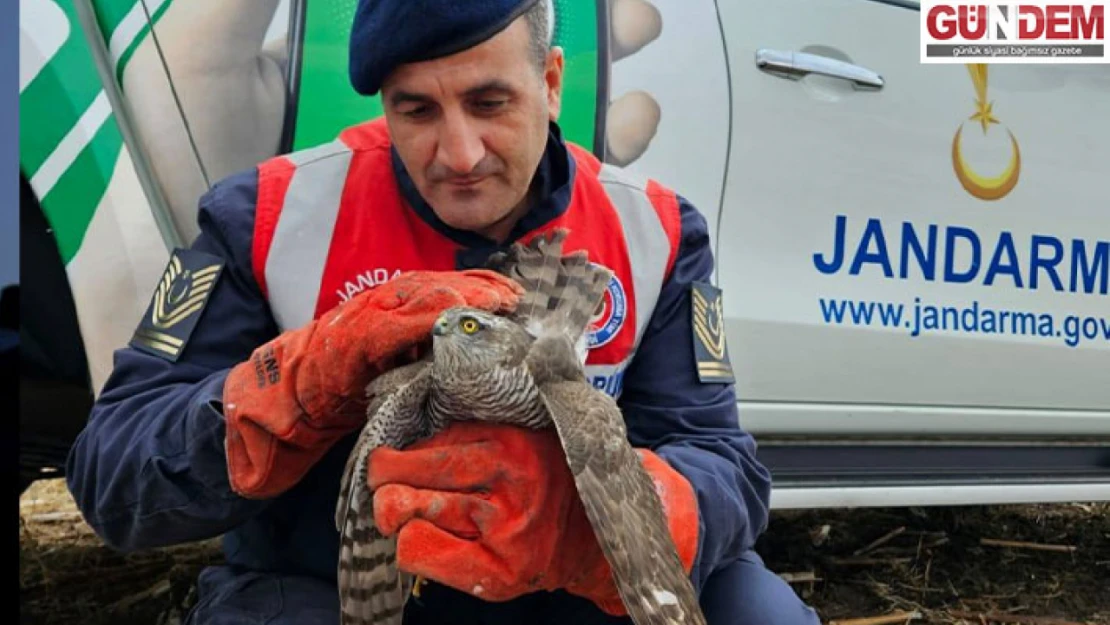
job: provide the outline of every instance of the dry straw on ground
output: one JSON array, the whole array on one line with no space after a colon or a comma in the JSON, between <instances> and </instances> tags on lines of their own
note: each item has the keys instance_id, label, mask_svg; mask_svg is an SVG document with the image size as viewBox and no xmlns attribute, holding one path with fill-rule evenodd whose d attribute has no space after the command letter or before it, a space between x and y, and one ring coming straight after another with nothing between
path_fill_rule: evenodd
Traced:
<instances>
[{"instance_id":1,"label":"dry straw on ground","mask_svg":"<svg viewBox=\"0 0 1110 625\"><path fill-rule=\"evenodd\" d=\"M1036 506L805 511L777 513L757 548L771 569L782 575L807 602L816 607L826 625L1110 625L1110 503ZM221 559L216 541L125 555L109 551L83 522L60 479L37 483L21 498L20 553L21 624L78 623L85 625L170 625L177 622L192 600L190 593L197 573L205 564Z\"/></svg>"},{"instance_id":2,"label":"dry straw on ground","mask_svg":"<svg viewBox=\"0 0 1110 625\"><path fill-rule=\"evenodd\" d=\"M837 625L934 624L999 625L1110 625L1110 504L1066 504L1060 505L812 511L777 515L758 547L774 571L810 574L822 581L792 581L794 589L821 612L824 622Z\"/></svg>"}]
</instances>

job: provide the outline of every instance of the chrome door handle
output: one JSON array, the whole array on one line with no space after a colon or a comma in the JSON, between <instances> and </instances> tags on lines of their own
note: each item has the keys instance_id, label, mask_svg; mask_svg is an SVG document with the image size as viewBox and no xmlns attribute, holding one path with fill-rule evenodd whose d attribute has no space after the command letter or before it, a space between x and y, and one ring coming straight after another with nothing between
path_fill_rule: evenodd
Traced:
<instances>
[{"instance_id":1,"label":"chrome door handle","mask_svg":"<svg viewBox=\"0 0 1110 625\"><path fill-rule=\"evenodd\" d=\"M839 60L810 53L764 49L759 49L756 53L755 63L760 70L774 75L797 80L810 74L816 74L851 81L855 86L867 89L881 89L885 82L878 73L860 66Z\"/></svg>"}]
</instances>

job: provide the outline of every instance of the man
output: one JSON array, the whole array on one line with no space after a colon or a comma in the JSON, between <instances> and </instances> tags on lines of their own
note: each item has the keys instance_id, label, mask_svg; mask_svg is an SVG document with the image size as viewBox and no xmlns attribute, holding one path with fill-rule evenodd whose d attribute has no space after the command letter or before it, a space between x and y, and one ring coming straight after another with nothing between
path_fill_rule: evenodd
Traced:
<instances>
[{"instance_id":1,"label":"man","mask_svg":"<svg viewBox=\"0 0 1110 625\"><path fill-rule=\"evenodd\" d=\"M561 51L547 47L548 7L543 1L364 0L354 18L350 55L352 83L362 94L382 93L386 119L349 128L332 144L272 160L222 181L201 199L198 240L175 254L130 345L119 351L115 367L69 460L68 483L87 520L109 544L125 550L225 535L226 565L204 570L190 623L337 623L335 503L341 471L364 415L366 382L426 349L432 322L441 310L460 303L503 312L515 307L520 290L503 277L478 269L491 252L559 225L570 227L569 249L584 249L617 274L592 333L587 370L594 384L618 396L631 436L663 499L673 537L711 623L816 624L816 616L751 550L768 517L769 476L739 424L730 368L713 311L720 294L708 284L713 265L705 220L692 205L658 183L638 181L562 140L557 124L563 66ZM406 606L405 623L615 623L627 620L552 434L472 423L456 426L405 451L381 449L371 459L375 522L398 539L398 565L430 581Z\"/></svg>"}]
</instances>

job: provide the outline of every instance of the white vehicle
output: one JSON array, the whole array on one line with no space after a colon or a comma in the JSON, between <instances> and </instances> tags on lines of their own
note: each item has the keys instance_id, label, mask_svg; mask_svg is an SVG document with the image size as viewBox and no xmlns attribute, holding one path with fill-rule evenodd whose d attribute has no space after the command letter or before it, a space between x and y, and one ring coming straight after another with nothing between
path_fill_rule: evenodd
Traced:
<instances>
[{"instance_id":1,"label":"white vehicle","mask_svg":"<svg viewBox=\"0 0 1110 625\"><path fill-rule=\"evenodd\" d=\"M704 211L713 233L729 355L737 380L742 425L760 441L760 455L775 475L774 508L1110 500L1110 65L926 65L919 62L919 3L909 0L784 0L742 3L707 0L558 0L553 38L568 54L562 125L567 136L605 159L670 185ZM25 268L22 299L43 303L53 316L25 319L24 343L39 346L24 382L22 461L25 481L56 471L111 366L111 351L128 341L171 249L193 238L196 199L215 180L278 153L326 142L342 127L377 115L376 101L359 98L346 84L346 34L354 0L21 0L21 153L24 247L49 259Z\"/></svg>"}]
</instances>

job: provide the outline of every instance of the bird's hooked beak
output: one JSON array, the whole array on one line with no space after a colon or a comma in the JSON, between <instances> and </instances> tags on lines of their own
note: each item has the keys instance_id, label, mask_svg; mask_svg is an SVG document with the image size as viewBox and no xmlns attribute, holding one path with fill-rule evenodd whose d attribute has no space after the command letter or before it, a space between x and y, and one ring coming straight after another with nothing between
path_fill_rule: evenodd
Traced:
<instances>
[{"instance_id":1,"label":"bird's hooked beak","mask_svg":"<svg viewBox=\"0 0 1110 625\"><path fill-rule=\"evenodd\" d=\"M441 316L436 319L432 329L432 334L435 336L443 336L448 333L449 321L445 316Z\"/></svg>"}]
</instances>

